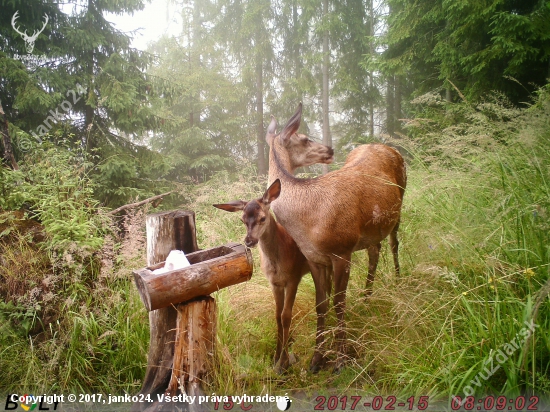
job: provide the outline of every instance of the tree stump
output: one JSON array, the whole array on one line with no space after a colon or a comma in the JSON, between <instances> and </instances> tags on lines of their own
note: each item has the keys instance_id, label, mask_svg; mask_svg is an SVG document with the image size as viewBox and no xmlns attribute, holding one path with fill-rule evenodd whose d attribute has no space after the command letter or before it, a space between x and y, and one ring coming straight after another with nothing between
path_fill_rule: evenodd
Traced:
<instances>
[{"instance_id":1,"label":"tree stump","mask_svg":"<svg viewBox=\"0 0 550 412\"><path fill-rule=\"evenodd\" d=\"M158 394L164 393L171 377L173 363L176 329L177 311L172 305L149 313L150 331L150 343L147 368L140 394L150 394L154 400ZM171 250L181 250L187 254L198 250L195 225L195 213L190 211L170 211L151 214L146 217L147 245L147 265L151 266L165 260ZM134 404L133 410L143 410L148 404Z\"/></svg>"},{"instance_id":2,"label":"tree stump","mask_svg":"<svg viewBox=\"0 0 550 412\"><path fill-rule=\"evenodd\" d=\"M181 365L181 368L173 367L171 379L166 394L172 396L183 394L196 397L204 396L201 386L206 379L212 363L215 351L216 327L216 304L215 299L209 296L203 296L191 301L177 306L178 313L174 359L174 365ZM190 411L202 410L197 400L188 407Z\"/></svg>"}]
</instances>

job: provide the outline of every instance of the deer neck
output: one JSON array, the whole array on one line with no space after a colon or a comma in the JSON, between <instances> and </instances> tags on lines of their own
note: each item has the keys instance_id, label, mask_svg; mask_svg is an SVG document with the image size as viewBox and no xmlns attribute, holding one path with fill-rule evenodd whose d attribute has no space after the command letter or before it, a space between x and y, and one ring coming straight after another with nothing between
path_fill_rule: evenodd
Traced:
<instances>
[{"instance_id":1,"label":"deer neck","mask_svg":"<svg viewBox=\"0 0 550 412\"><path fill-rule=\"evenodd\" d=\"M269 163L269 185L277 179L281 179L282 189L279 198L272 202L271 209L277 218L277 222L283 227L300 248L305 244L306 240L303 236L310 226L315 225L318 213L312 205L318 205L322 203L323 194L317 178L311 179L300 179L295 177L291 172L290 160L286 149L275 141L273 141L270 152Z\"/></svg>"},{"instance_id":2,"label":"deer neck","mask_svg":"<svg viewBox=\"0 0 550 412\"><path fill-rule=\"evenodd\" d=\"M268 185L271 185L278 177L283 182L295 180L293 175L294 169L292 168L290 159L284 147L283 147L274 140L271 145L269 153L269 162Z\"/></svg>"},{"instance_id":3,"label":"deer neck","mask_svg":"<svg viewBox=\"0 0 550 412\"><path fill-rule=\"evenodd\" d=\"M270 215L268 218L268 226L265 230L260 237L260 246L264 254L270 257L274 256L276 259L276 256L279 245L282 240L280 234L280 230L284 230L276 221L273 215L268 211Z\"/></svg>"}]
</instances>

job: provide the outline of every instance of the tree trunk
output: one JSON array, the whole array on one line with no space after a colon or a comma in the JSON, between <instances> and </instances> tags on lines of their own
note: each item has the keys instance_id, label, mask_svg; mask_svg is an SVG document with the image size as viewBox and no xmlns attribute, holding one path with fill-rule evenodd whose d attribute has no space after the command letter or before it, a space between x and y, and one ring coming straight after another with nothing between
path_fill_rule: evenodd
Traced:
<instances>
[{"instance_id":1,"label":"tree trunk","mask_svg":"<svg viewBox=\"0 0 550 412\"><path fill-rule=\"evenodd\" d=\"M329 69L330 61L329 38L329 31L327 28L323 35L323 44L322 83L322 104L323 120L322 124L323 144L332 148L332 140L330 131L329 116ZM323 15L324 19L328 19L329 5L329 0L323 0ZM323 173L328 173L328 165L324 164L323 167Z\"/></svg>"},{"instance_id":2,"label":"tree trunk","mask_svg":"<svg viewBox=\"0 0 550 412\"><path fill-rule=\"evenodd\" d=\"M200 4L198 0L193 3L193 11L191 27L192 27L192 33L189 33L189 37L191 44L189 61L191 68L190 73L195 74L199 72L201 67L200 40L201 23ZM199 126L200 122L200 91L196 90L193 94L191 100L190 127Z\"/></svg>"},{"instance_id":3,"label":"tree trunk","mask_svg":"<svg viewBox=\"0 0 550 412\"><path fill-rule=\"evenodd\" d=\"M369 78L369 97L370 95L369 104L369 137L372 139L374 136L374 94L374 82L372 72L372 68L370 68L368 76ZM369 34L371 37L369 44L369 49L371 56L374 56L375 52L374 42L373 38L375 33L374 32L374 13L373 0L368 0L368 9L370 26L369 29Z\"/></svg>"},{"instance_id":4,"label":"tree trunk","mask_svg":"<svg viewBox=\"0 0 550 412\"><path fill-rule=\"evenodd\" d=\"M293 29L294 33L293 35L294 49L293 47L294 73L295 79L297 83L297 99L299 102L303 102L303 86L301 81L302 75L302 68L303 64L302 61L301 48L302 40L299 36L300 26L299 28L300 21L299 21L297 0L294 0L292 5L293 9Z\"/></svg>"},{"instance_id":5,"label":"tree trunk","mask_svg":"<svg viewBox=\"0 0 550 412\"><path fill-rule=\"evenodd\" d=\"M0 133L2 136L2 140L4 151L3 156L13 170L19 170L18 165L15 159L11 138L9 134L9 124L6 116L4 112L3 108L0 101Z\"/></svg>"},{"instance_id":6,"label":"tree trunk","mask_svg":"<svg viewBox=\"0 0 550 412\"><path fill-rule=\"evenodd\" d=\"M86 102L94 91L93 89L94 67L94 50L92 45L92 49L89 52L87 58L88 62L87 71L87 90L86 99L84 99L85 109L85 126L88 133L84 135L83 147L88 147L89 141L89 132L92 126L94 114L94 108L87 103ZM88 0L88 4L87 13L94 13L94 4L92 0Z\"/></svg>"},{"instance_id":7,"label":"tree trunk","mask_svg":"<svg viewBox=\"0 0 550 412\"><path fill-rule=\"evenodd\" d=\"M150 344L148 356L148 365L140 394L149 395L156 401L156 395L164 392L169 382L172 372L177 311L171 306L149 312L150 330ZM148 215L146 219L147 237L147 267L165 261L171 250L181 250L187 254L198 250L195 226L195 212L172 211ZM142 410L147 407L148 403L134 404L133 410Z\"/></svg>"},{"instance_id":8,"label":"tree trunk","mask_svg":"<svg viewBox=\"0 0 550 412\"><path fill-rule=\"evenodd\" d=\"M256 65L256 97L257 109L256 113L257 135L257 142L258 158L257 165L259 174L263 175L267 174L267 170L265 154L265 134L263 120L263 73L262 60L258 53Z\"/></svg>"},{"instance_id":9,"label":"tree trunk","mask_svg":"<svg viewBox=\"0 0 550 412\"><path fill-rule=\"evenodd\" d=\"M372 139L374 136L374 103L371 96L371 98L369 102L369 137ZM374 86L373 87L372 75L370 75L369 82L369 86L372 91Z\"/></svg>"},{"instance_id":10,"label":"tree trunk","mask_svg":"<svg viewBox=\"0 0 550 412\"><path fill-rule=\"evenodd\" d=\"M392 137L394 133L394 84L393 75L389 75L387 80L386 103L386 127L387 133Z\"/></svg>"},{"instance_id":11,"label":"tree trunk","mask_svg":"<svg viewBox=\"0 0 550 412\"><path fill-rule=\"evenodd\" d=\"M394 85L394 97L393 95L394 103L394 131L401 132L401 123L400 119L402 118L401 109L401 76L396 75L394 79L395 84Z\"/></svg>"}]
</instances>

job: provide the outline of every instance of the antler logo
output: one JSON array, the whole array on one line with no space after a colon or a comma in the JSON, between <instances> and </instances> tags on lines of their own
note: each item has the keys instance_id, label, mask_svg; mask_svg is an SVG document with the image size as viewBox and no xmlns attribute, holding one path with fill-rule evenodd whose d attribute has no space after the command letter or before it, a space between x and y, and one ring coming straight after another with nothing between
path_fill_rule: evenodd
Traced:
<instances>
[{"instance_id":1,"label":"antler logo","mask_svg":"<svg viewBox=\"0 0 550 412\"><path fill-rule=\"evenodd\" d=\"M18 15L19 11L16 11L12 18L12 26L17 33L21 35L25 42L26 49L28 54L32 53L34 48L34 44L39 34L43 31L47 24L49 20L48 14L44 14L45 20L43 27L39 30L35 30L32 36L29 36L26 32L21 32L16 26L16 21L19 16Z\"/></svg>"}]
</instances>

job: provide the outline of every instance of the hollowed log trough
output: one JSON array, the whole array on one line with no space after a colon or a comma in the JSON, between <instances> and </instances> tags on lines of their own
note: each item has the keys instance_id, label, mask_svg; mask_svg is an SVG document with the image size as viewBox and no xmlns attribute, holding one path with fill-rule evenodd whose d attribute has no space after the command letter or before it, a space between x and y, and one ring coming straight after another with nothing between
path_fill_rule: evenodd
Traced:
<instances>
[{"instance_id":1,"label":"hollowed log trough","mask_svg":"<svg viewBox=\"0 0 550 412\"><path fill-rule=\"evenodd\" d=\"M185 255L192 266L160 274L152 274L153 270L164 267L164 262L134 272L135 283L144 304L148 311L162 308L178 303L187 301L199 296L205 296L223 288L249 280L253 271L251 252L239 243L231 243L226 245L206 250L199 251Z\"/></svg>"}]
</instances>

